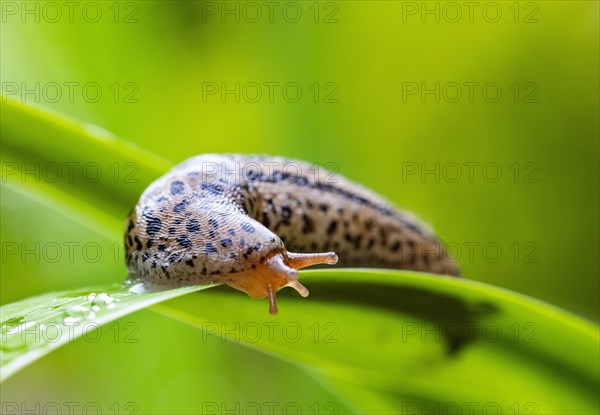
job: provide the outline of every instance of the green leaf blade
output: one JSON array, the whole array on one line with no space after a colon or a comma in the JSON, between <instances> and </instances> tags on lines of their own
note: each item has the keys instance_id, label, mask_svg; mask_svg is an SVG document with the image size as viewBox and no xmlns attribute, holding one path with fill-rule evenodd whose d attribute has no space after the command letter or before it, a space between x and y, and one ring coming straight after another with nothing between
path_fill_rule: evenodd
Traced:
<instances>
[{"instance_id":1,"label":"green leaf blade","mask_svg":"<svg viewBox=\"0 0 600 415\"><path fill-rule=\"evenodd\" d=\"M2 340L0 346L0 381L4 381L19 370L57 348L107 323L153 304L181 295L210 287L187 287L161 292L147 292L138 294L119 284L108 285L46 294L0 307L0 321Z\"/></svg>"},{"instance_id":2,"label":"green leaf blade","mask_svg":"<svg viewBox=\"0 0 600 415\"><path fill-rule=\"evenodd\" d=\"M384 394L415 397L414 402L429 401L446 403L475 401L499 405L505 413L513 403L537 405L541 413L563 413L575 410L582 413L595 413L598 409L598 330L595 325L532 299L480 283L431 275L379 270L329 270L304 272L301 279L312 291L308 299L300 299L292 295L279 295L280 315L274 320L266 311L266 304L242 301L223 287L202 295L190 295L153 306L154 310L202 329L209 335L218 335L240 344L295 363L328 378L377 390ZM268 328L274 328L274 335L269 337ZM374 410L365 403L364 411Z\"/></svg>"},{"instance_id":3,"label":"green leaf blade","mask_svg":"<svg viewBox=\"0 0 600 415\"><path fill-rule=\"evenodd\" d=\"M2 121L0 128L2 144L3 183L21 191L31 193L39 200L45 199L47 203L72 212L76 220L105 235L117 235L122 232L122 224L127 213L146 186L171 167L172 163L116 136L100 127L73 119L67 116L0 96L0 110Z\"/></svg>"}]
</instances>

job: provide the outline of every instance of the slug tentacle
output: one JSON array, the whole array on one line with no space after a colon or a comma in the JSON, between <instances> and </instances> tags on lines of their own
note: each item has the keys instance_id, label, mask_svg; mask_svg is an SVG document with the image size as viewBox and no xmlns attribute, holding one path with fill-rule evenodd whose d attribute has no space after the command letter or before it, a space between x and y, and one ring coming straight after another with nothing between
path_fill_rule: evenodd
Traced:
<instances>
[{"instance_id":1,"label":"slug tentacle","mask_svg":"<svg viewBox=\"0 0 600 415\"><path fill-rule=\"evenodd\" d=\"M245 292L252 298L259 299L269 297L270 310L271 314L277 314L276 295L276 291L281 288L286 286L294 288L302 297L307 297L309 293L308 289L299 282L297 270L308 266L322 264L335 264L337 261L337 256L332 252L321 254L303 254L291 253L284 250L276 251L248 273L225 282L234 288L238 289Z\"/></svg>"},{"instance_id":2,"label":"slug tentacle","mask_svg":"<svg viewBox=\"0 0 600 415\"><path fill-rule=\"evenodd\" d=\"M318 253L312 253L308 254L304 253L297 253L287 252L285 256L286 258L286 262L292 267L296 269L301 269L309 266L322 264L335 265L338 261L338 256L334 252Z\"/></svg>"},{"instance_id":3,"label":"slug tentacle","mask_svg":"<svg viewBox=\"0 0 600 415\"><path fill-rule=\"evenodd\" d=\"M125 235L126 261L131 279L138 280L151 290L196 284L224 283L245 292L252 298L269 298L270 313L277 313L276 290L289 285L305 297L309 292L298 280L298 269L313 265L336 264L343 266L366 266L409 269L451 275L459 275L457 266L446 254L441 244L430 229L408 213L400 211L379 195L336 174L300 161L262 156L209 154L191 158L177 166L149 186L127 220Z\"/></svg>"}]
</instances>

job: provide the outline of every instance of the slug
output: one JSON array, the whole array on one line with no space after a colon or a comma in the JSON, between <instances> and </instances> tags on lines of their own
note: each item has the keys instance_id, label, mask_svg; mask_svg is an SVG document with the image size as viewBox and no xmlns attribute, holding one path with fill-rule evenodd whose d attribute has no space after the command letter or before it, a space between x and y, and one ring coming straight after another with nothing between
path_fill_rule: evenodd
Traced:
<instances>
[{"instance_id":1,"label":"slug","mask_svg":"<svg viewBox=\"0 0 600 415\"><path fill-rule=\"evenodd\" d=\"M411 214L399 210L381 196L336 174L305 162L278 157L207 154L193 157L181 163L151 184L143 193L126 221L124 239L129 282L142 282L147 289L157 290L189 285L224 283L257 299L268 297L270 314L277 314L276 291L283 286L293 287L304 298L309 292L298 280L298 269L318 264L395 268L459 276L459 270L430 229Z\"/></svg>"}]
</instances>

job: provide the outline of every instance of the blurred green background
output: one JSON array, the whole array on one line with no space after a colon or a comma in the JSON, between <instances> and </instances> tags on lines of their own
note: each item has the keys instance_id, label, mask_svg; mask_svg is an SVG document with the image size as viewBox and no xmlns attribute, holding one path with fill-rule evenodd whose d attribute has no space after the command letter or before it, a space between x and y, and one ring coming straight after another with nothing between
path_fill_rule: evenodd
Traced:
<instances>
[{"instance_id":1,"label":"blurred green background","mask_svg":"<svg viewBox=\"0 0 600 415\"><path fill-rule=\"evenodd\" d=\"M597 322L599 318L599 42L598 1L477 2L472 10L463 3L371 1L313 2L248 2L153 1L141 2L76 2L73 10L64 3L2 1L1 58L0 68L3 94L13 99L39 105L97 125L175 163L198 153L219 152L269 153L335 166L341 174L364 184L429 222L457 255L465 276L538 298ZM305 395L308 401L337 402L331 391L294 367L236 345L203 343L200 353L211 358L188 361L184 356L196 353L197 331L145 310L127 318L140 326L141 340L138 344L117 344L104 339L93 347L125 368L112 385L93 381L111 375L101 361L90 363L85 377L79 372L88 343L74 342L20 373L3 386L3 398L28 401L33 387L46 400L129 401L152 399L151 409L202 398L189 394L200 370L212 382L214 401L226 400L234 391L253 400L291 401ZM97 261L87 261L78 248L72 260L65 254L55 261L23 259L3 250L0 302L4 304L44 292L124 280L119 240L111 240L83 227L61 212L31 198L25 189L2 186L2 239L3 243L49 244L99 244L103 253ZM229 373L252 379L268 367L270 373L287 372L291 384L278 386L267 379L235 385ZM229 367L224 362L241 356L247 367ZM167 366L154 358L175 349ZM178 367L176 378L161 379ZM152 350L142 347L148 341L156 345ZM140 194L130 194L132 207ZM186 412L184 403L173 411ZM58 378L51 386L43 379Z\"/></svg>"}]
</instances>

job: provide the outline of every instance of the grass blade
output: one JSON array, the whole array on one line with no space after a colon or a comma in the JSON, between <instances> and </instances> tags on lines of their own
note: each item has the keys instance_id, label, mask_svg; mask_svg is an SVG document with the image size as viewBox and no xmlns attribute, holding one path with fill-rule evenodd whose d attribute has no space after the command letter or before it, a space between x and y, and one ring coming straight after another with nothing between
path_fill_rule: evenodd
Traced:
<instances>
[{"instance_id":1,"label":"grass blade","mask_svg":"<svg viewBox=\"0 0 600 415\"><path fill-rule=\"evenodd\" d=\"M78 290L49 293L0 307L0 328L2 338L0 352L0 381L3 381L22 368L47 354L53 350L91 331L116 319L156 303L208 287L187 287L167 291L137 294L118 284L79 289Z\"/></svg>"},{"instance_id":2,"label":"grass blade","mask_svg":"<svg viewBox=\"0 0 600 415\"><path fill-rule=\"evenodd\" d=\"M600 382L598 373L600 340L597 326L539 301L505 290L470 281L404 272L376 270L325 270L302 273L302 281L312 290L309 299L300 299L292 294L280 296L280 314L275 321L267 312L265 302L245 301L226 287L218 288L203 296L191 295L152 306L154 310L235 342L296 363L326 377L380 391L383 395L416 397L411 401L401 400L409 409L424 402L436 402L440 404L478 402L499 406L506 414L514 403L538 409L538 413L597 413L599 409L597 392ZM363 402L363 411L381 410Z\"/></svg>"},{"instance_id":3,"label":"grass blade","mask_svg":"<svg viewBox=\"0 0 600 415\"><path fill-rule=\"evenodd\" d=\"M47 204L56 205L73 213L75 219L105 235L121 234L124 219L128 211L148 184L171 167L171 163L133 144L118 138L111 133L97 126L72 119L67 116L5 98L0 96L2 150L3 182L20 191L30 193L39 200L45 200Z\"/></svg>"}]
</instances>

